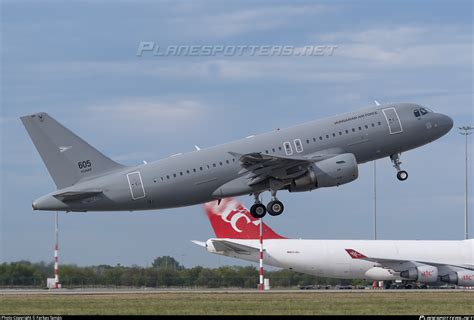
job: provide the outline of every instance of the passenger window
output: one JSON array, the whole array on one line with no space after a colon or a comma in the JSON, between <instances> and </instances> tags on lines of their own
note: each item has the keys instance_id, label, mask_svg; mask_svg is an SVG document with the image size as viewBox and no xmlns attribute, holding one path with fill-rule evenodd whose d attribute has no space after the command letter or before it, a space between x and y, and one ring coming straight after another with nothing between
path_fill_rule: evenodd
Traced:
<instances>
[{"instance_id":1,"label":"passenger window","mask_svg":"<svg viewBox=\"0 0 474 320\"><path fill-rule=\"evenodd\" d=\"M352 132L355 132L355 128L352 128Z\"/></svg>"},{"instance_id":2,"label":"passenger window","mask_svg":"<svg viewBox=\"0 0 474 320\"><path fill-rule=\"evenodd\" d=\"M203 167L200 167L200 171L203 171Z\"/></svg>"},{"instance_id":3,"label":"passenger window","mask_svg":"<svg viewBox=\"0 0 474 320\"><path fill-rule=\"evenodd\" d=\"M381 122L379 120L378 123L379 127L381 124Z\"/></svg>"},{"instance_id":4,"label":"passenger window","mask_svg":"<svg viewBox=\"0 0 474 320\"><path fill-rule=\"evenodd\" d=\"M267 150L265 150L265 153L268 154L270 152Z\"/></svg>"},{"instance_id":5,"label":"passenger window","mask_svg":"<svg viewBox=\"0 0 474 320\"><path fill-rule=\"evenodd\" d=\"M220 162L220 166L224 165L222 164L224 163Z\"/></svg>"},{"instance_id":6,"label":"passenger window","mask_svg":"<svg viewBox=\"0 0 474 320\"><path fill-rule=\"evenodd\" d=\"M310 142L310 140L308 139L306 141L308 145Z\"/></svg>"},{"instance_id":7,"label":"passenger window","mask_svg":"<svg viewBox=\"0 0 474 320\"><path fill-rule=\"evenodd\" d=\"M193 168L193 172L196 172L196 170L197 169Z\"/></svg>"},{"instance_id":8,"label":"passenger window","mask_svg":"<svg viewBox=\"0 0 474 320\"><path fill-rule=\"evenodd\" d=\"M368 125L365 125L365 128L368 129Z\"/></svg>"},{"instance_id":9,"label":"passenger window","mask_svg":"<svg viewBox=\"0 0 474 320\"><path fill-rule=\"evenodd\" d=\"M226 163L229 164L229 160L226 160Z\"/></svg>"},{"instance_id":10,"label":"passenger window","mask_svg":"<svg viewBox=\"0 0 474 320\"><path fill-rule=\"evenodd\" d=\"M180 172L180 175L183 176L183 172Z\"/></svg>"},{"instance_id":11,"label":"passenger window","mask_svg":"<svg viewBox=\"0 0 474 320\"><path fill-rule=\"evenodd\" d=\"M189 174L191 172L188 170L186 170L187 174Z\"/></svg>"},{"instance_id":12,"label":"passenger window","mask_svg":"<svg viewBox=\"0 0 474 320\"><path fill-rule=\"evenodd\" d=\"M216 167L216 165L217 164L213 163L213 167Z\"/></svg>"},{"instance_id":13,"label":"passenger window","mask_svg":"<svg viewBox=\"0 0 474 320\"><path fill-rule=\"evenodd\" d=\"M170 176L168 175L165 177L168 179L170 179Z\"/></svg>"},{"instance_id":14,"label":"passenger window","mask_svg":"<svg viewBox=\"0 0 474 320\"><path fill-rule=\"evenodd\" d=\"M359 128L358 126L359 131L363 129L359 126Z\"/></svg>"},{"instance_id":15,"label":"passenger window","mask_svg":"<svg viewBox=\"0 0 474 320\"><path fill-rule=\"evenodd\" d=\"M313 138L313 142L316 142L316 138L314 136Z\"/></svg>"},{"instance_id":16,"label":"passenger window","mask_svg":"<svg viewBox=\"0 0 474 320\"><path fill-rule=\"evenodd\" d=\"M342 135L342 132L340 130L339 135Z\"/></svg>"},{"instance_id":17,"label":"passenger window","mask_svg":"<svg viewBox=\"0 0 474 320\"><path fill-rule=\"evenodd\" d=\"M376 125L373 123L370 125L373 127Z\"/></svg>"},{"instance_id":18,"label":"passenger window","mask_svg":"<svg viewBox=\"0 0 474 320\"><path fill-rule=\"evenodd\" d=\"M322 140L324 138L321 136L320 135L319 140Z\"/></svg>"},{"instance_id":19,"label":"passenger window","mask_svg":"<svg viewBox=\"0 0 474 320\"><path fill-rule=\"evenodd\" d=\"M174 172L173 177L176 178L176 173L175 174Z\"/></svg>"},{"instance_id":20,"label":"passenger window","mask_svg":"<svg viewBox=\"0 0 474 320\"><path fill-rule=\"evenodd\" d=\"M275 152L276 151L275 148L272 148L272 152Z\"/></svg>"},{"instance_id":21,"label":"passenger window","mask_svg":"<svg viewBox=\"0 0 474 320\"><path fill-rule=\"evenodd\" d=\"M350 132L346 129L345 131L347 135L349 133Z\"/></svg>"},{"instance_id":22,"label":"passenger window","mask_svg":"<svg viewBox=\"0 0 474 320\"><path fill-rule=\"evenodd\" d=\"M326 138L329 139L329 135L326 135Z\"/></svg>"}]
</instances>

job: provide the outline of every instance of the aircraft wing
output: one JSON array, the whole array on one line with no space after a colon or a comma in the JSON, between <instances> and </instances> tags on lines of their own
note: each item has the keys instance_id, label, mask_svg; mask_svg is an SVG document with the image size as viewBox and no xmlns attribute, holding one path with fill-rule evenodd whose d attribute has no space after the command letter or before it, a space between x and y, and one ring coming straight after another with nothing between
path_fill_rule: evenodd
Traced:
<instances>
[{"instance_id":1,"label":"aircraft wing","mask_svg":"<svg viewBox=\"0 0 474 320\"><path fill-rule=\"evenodd\" d=\"M316 162L330 158L339 154L330 154L326 151L322 151L305 157L297 156L280 156L258 153L239 154L232 152L228 152L233 156L239 158L242 168L239 174L251 173L249 176L250 180L248 185L254 185L270 178L281 180L289 179L298 177L304 174L310 165Z\"/></svg>"},{"instance_id":2,"label":"aircraft wing","mask_svg":"<svg viewBox=\"0 0 474 320\"><path fill-rule=\"evenodd\" d=\"M369 261L380 264L382 267L394 270L394 271L399 272L406 270L407 268L420 266L421 265L429 265L439 267L448 267L452 269L459 269L474 270L474 266L470 265L465 265L445 264L434 262L428 261L410 260L406 260L392 259L372 257L368 257L361 253L360 253L353 249L345 249L352 259L359 259Z\"/></svg>"},{"instance_id":3,"label":"aircraft wing","mask_svg":"<svg viewBox=\"0 0 474 320\"><path fill-rule=\"evenodd\" d=\"M231 253L244 254L249 255L253 253L258 253L259 249L254 247L248 246L225 240L216 239L211 241L214 247L217 252L224 252Z\"/></svg>"}]
</instances>

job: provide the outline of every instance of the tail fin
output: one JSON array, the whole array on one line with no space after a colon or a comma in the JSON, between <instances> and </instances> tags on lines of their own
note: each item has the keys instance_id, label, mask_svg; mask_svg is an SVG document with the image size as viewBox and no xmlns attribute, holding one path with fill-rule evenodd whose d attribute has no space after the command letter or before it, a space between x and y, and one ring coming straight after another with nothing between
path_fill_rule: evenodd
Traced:
<instances>
[{"instance_id":1,"label":"tail fin","mask_svg":"<svg viewBox=\"0 0 474 320\"><path fill-rule=\"evenodd\" d=\"M259 239L260 229L260 220L252 217L247 209L235 199L231 198L224 198L219 205L217 201L206 203L204 206L207 214L217 238L242 239ZM263 239L285 239L285 237L280 236L264 223L263 224Z\"/></svg>"},{"instance_id":2,"label":"tail fin","mask_svg":"<svg viewBox=\"0 0 474 320\"><path fill-rule=\"evenodd\" d=\"M70 186L74 184L82 178L93 176L106 172L121 168L123 166L111 160L58 122L46 113L39 113L21 117L21 120L47 168L58 189Z\"/></svg>"}]
</instances>

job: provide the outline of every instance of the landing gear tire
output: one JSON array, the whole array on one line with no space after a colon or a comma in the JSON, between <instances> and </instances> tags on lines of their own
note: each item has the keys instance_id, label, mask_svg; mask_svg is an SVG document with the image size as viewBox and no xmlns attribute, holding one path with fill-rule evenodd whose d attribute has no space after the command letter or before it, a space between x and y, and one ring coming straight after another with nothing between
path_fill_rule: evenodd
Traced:
<instances>
[{"instance_id":1,"label":"landing gear tire","mask_svg":"<svg viewBox=\"0 0 474 320\"><path fill-rule=\"evenodd\" d=\"M403 171L399 171L397 174L397 179L401 181L405 181L408 177L408 173L407 172L402 170Z\"/></svg>"},{"instance_id":2,"label":"landing gear tire","mask_svg":"<svg viewBox=\"0 0 474 320\"><path fill-rule=\"evenodd\" d=\"M250 209L250 213L252 216L253 217L258 219L263 218L266 214L267 211L265 206L263 204L259 203L252 205Z\"/></svg>"},{"instance_id":3,"label":"landing gear tire","mask_svg":"<svg viewBox=\"0 0 474 320\"><path fill-rule=\"evenodd\" d=\"M269 202L266 209L271 216L277 216L283 213L284 209L284 207L283 203L277 200L275 200Z\"/></svg>"}]
</instances>

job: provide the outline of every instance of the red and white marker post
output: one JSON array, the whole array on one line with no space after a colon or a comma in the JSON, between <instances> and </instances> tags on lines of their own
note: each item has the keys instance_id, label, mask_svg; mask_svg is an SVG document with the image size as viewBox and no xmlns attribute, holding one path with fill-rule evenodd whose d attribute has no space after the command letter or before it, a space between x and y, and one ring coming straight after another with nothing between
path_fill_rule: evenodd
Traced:
<instances>
[{"instance_id":1,"label":"red and white marker post","mask_svg":"<svg viewBox=\"0 0 474 320\"><path fill-rule=\"evenodd\" d=\"M57 289L59 288L59 284L58 265L58 212L56 212L55 219L55 237L54 256L54 275L55 281L54 288Z\"/></svg>"},{"instance_id":2,"label":"red and white marker post","mask_svg":"<svg viewBox=\"0 0 474 320\"><path fill-rule=\"evenodd\" d=\"M263 222L261 217L260 219L260 238L259 236L260 242L260 281L259 288L262 292L264 289L264 281L263 262Z\"/></svg>"}]
</instances>

